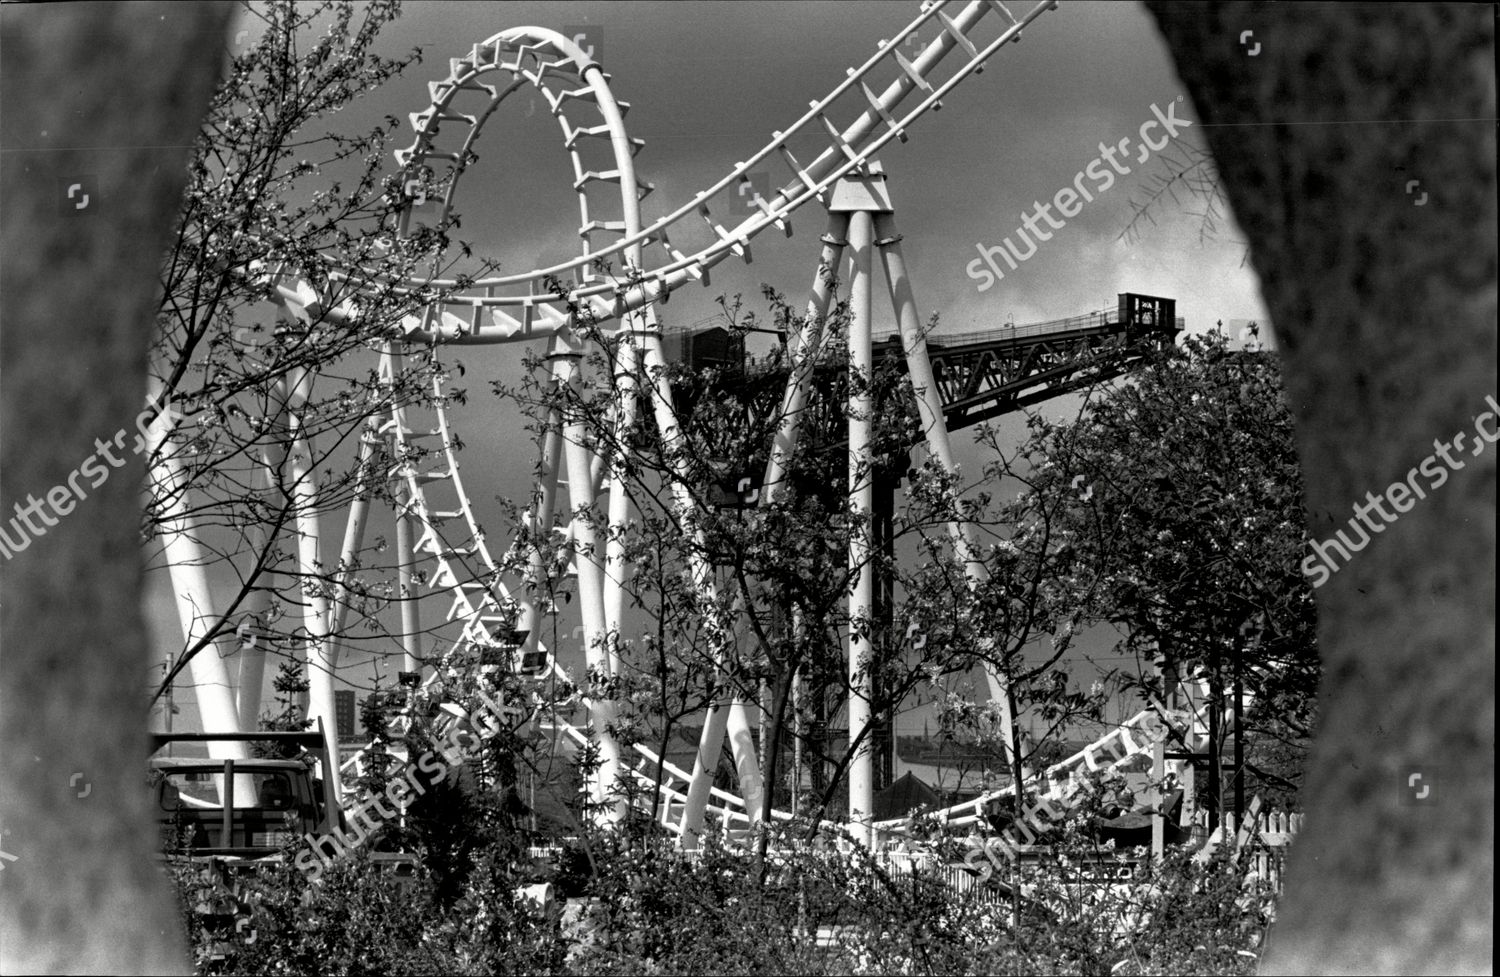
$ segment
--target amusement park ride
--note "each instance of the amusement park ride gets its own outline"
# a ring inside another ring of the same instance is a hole
[[[929,458],[949,471],[955,467],[948,432],[1124,372],[1180,329],[1171,300],[1123,294],[1117,309],[1063,321],[966,335],[925,337],[878,152],[993,58],[1057,3],[1047,0],[1016,16],[997,0],[960,4],[928,0],[916,18],[758,152],[661,219],[646,224],[640,202],[652,189],[637,177],[635,158],[643,143],[630,137],[603,68],[563,34],[528,26],[499,32],[450,62],[447,78],[429,84],[430,105],[411,116],[417,139],[396,155],[409,202],[396,232],[410,233],[418,201],[436,201],[440,220],[448,214],[483,127],[508,96],[527,88],[546,99],[570,157],[580,213],[580,254],[572,261],[515,275],[401,283],[413,292],[435,284],[446,298],[407,320],[381,344],[381,376],[396,376],[406,350],[545,341],[545,367],[558,388],[580,384],[587,343],[578,318],[586,315],[616,347],[611,421],[619,433],[633,430],[642,406],[651,412],[667,458],[685,465],[656,306],[682,286],[708,283],[711,269],[730,255],[750,261],[752,241],[770,227],[789,237],[798,211],[826,218],[804,328],[788,340],[789,373],[758,504],[774,503],[799,440],[836,274],[849,285],[848,367],[868,374],[873,364],[873,287],[876,262],[883,272]],[[438,373],[430,406],[400,405],[364,422],[363,459],[384,442],[401,485],[395,557],[405,593],[448,594],[447,645],[442,662],[423,662],[417,600],[403,601],[404,671],[416,689],[442,687],[450,698],[485,667],[457,662],[517,661],[532,678],[558,674],[560,666],[541,640],[547,607],[535,596],[551,570],[540,551],[529,553],[521,579],[505,580],[506,558],[481,531],[459,473],[458,448]],[[627,573],[623,537],[630,514],[621,459],[607,462],[589,448],[580,419],[554,409],[542,444],[539,485],[525,522],[532,539],[562,531],[572,546],[588,668],[605,677],[617,673]],[[657,795],[656,817],[689,847],[696,845],[711,809],[725,825],[755,826],[762,793],[748,704],[737,697],[708,708],[694,769],[678,768],[642,745],[623,749],[610,732],[616,706],[603,698],[589,701],[586,729],[560,724],[561,735],[597,748],[601,766],[589,785],[606,821],[622,817],[625,804],[606,789],[622,777],[634,777]],[[1161,723],[1172,724],[1188,750],[1203,737],[1203,706],[1184,712],[1150,708],[1046,773],[1041,793],[1064,804],[1087,772],[1154,751],[1161,765]],[[190,666],[205,731],[233,733],[255,729],[265,652],[251,641],[230,654],[198,654]],[[198,535],[168,451],[152,482],[167,500],[166,554],[189,646],[202,637],[214,607]],[[335,588],[305,602],[310,718],[334,735],[336,677],[347,609]],[[874,508],[869,391],[853,386],[848,426],[849,500],[855,515]],[[303,323],[350,323],[358,314],[354,303],[326,301],[305,279],[263,270],[267,292]],[[849,764],[849,832],[867,845],[901,823],[873,823],[874,771],[868,744]],[[299,570],[312,575],[324,566],[314,474],[305,464],[292,472],[301,496],[296,528]],[[871,724],[868,634],[852,629],[847,640],[850,738]],[[728,228],[709,209],[715,196],[775,167],[787,177],[769,199],[753,196],[754,214]],[[876,598],[869,532],[855,531],[849,545],[851,618],[869,618]],[[338,567],[353,567],[363,544],[372,495],[365,491],[350,504]],[[952,525],[953,543],[973,586],[985,571],[966,526]],[[739,773],[738,795],[713,788],[713,776],[727,735]],[[680,477],[674,480],[673,516],[690,539],[700,516]],[[691,572],[704,608],[713,608],[714,570],[700,555]],[[330,791],[347,799],[363,757],[356,754],[337,772]],[[700,218],[712,232],[710,244],[688,252],[674,246]],[[956,822],[971,820],[1009,787],[944,813]],[[210,743],[215,758],[248,760],[244,742]],[[788,147],[815,137],[827,144],[818,155],[800,161]],[[309,375],[288,400],[290,430],[308,396]],[[566,515],[595,507],[608,514],[603,538],[591,521]],[[988,693],[1004,709],[1005,677],[989,672]],[[919,32],[934,38],[911,60],[905,55]],[[852,103],[863,111],[850,122],[833,120]],[[319,277],[337,285],[349,275],[332,267]],[[450,724],[462,721],[456,707],[440,715]],[[723,641],[730,624],[710,619]],[[226,663],[238,657],[235,682]]]

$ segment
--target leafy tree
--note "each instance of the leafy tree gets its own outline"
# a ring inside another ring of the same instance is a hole
[[[843,637],[851,626],[872,638],[875,725],[949,676],[988,662],[1011,675],[1020,707],[1036,706],[1058,730],[1077,714],[1096,712],[1101,698],[1071,689],[1056,662],[1069,646],[1082,612],[1068,607],[1055,565],[1071,558],[1052,544],[1060,501],[1037,493],[1021,504],[996,505],[985,491],[960,506],[953,499],[964,487],[932,464],[907,473],[905,454],[920,438],[910,385],[895,356],[881,359],[870,377],[849,377],[842,349],[849,310],[836,302],[822,325],[825,337],[798,448],[786,461],[787,480],[775,498],[749,503],[736,492],[746,476],[757,482],[783,416],[781,398],[789,367],[784,346],[753,365],[734,362],[708,369],[669,368],[685,444],[678,458],[662,444],[649,410],[638,411],[639,427],[620,438],[613,426],[611,386],[600,378],[575,391],[535,382],[496,393],[520,400],[544,435],[548,417],[574,413],[585,418],[588,444],[611,464],[620,457],[636,515],[626,531],[629,599],[649,623],[638,640],[618,635],[623,674],[594,678],[593,693],[625,704],[617,733],[669,743],[672,728],[729,692],[766,707],[759,754],[765,822],[771,805],[790,807],[793,794],[780,775],[795,740],[814,771],[810,811],[840,812],[843,776],[861,742],[834,734],[851,689]],[[859,526],[847,496],[846,394],[854,384],[869,384],[878,403],[872,454],[910,482],[906,502],[891,513],[886,547],[875,546],[866,569],[890,581],[890,595],[869,619],[851,620],[846,602],[853,578],[848,562],[848,540]],[[995,539],[983,552],[990,579],[974,591],[956,554],[947,527],[959,518],[982,525]],[[768,287],[771,331],[793,335],[808,324]],[[689,570],[695,558],[714,566],[718,604],[704,607]],[[683,533],[673,511],[671,492],[681,484],[699,505],[694,533]],[[612,340],[591,329],[584,332],[599,343],[591,376],[614,377]],[[723,304],[733,334],[761,327],[736,301]],[[1022,668],[1022,650],[1041,638],[1052,638],[1053,650],[1045,660]],[[714,643],[709,615],[734,623],[728,648]],[[1001,739],[1025,761],[1045,743],[1019,743],[1012,729]],[[1009,469],[996,463],[979,480],[984,489]],[[601,539],[605,534],[598,511],[574,514],[593,521]]]
[[[1058,543],[1074,552],[1070,575],[1059,581],[1085,611],[1084,623],[1109,622],[1126,634],[1120,648],[1144,661],[1165,660],[1168,678],[1203,676],[1226,703],[1237,676],[1246,692],[1247,789],[1287,803],[1295,798],[1312,729],[1319,672],[1312,591],[1299,568],[1306,540],[1300,514],[1302,490],[1289,413],[1283,401],[1275,353],[1229,350],[1222,336],[1191,337],[1150,367],[1091,402],[1077,423],[1062,425],[1033,417],[1031,438],[1023,452],[1042,460],[1032,483],[1037,494],[1066,501],[1056,527]],[[1166,691],[1150,676],[1139,680],[1146,695],[1160,696]]]
[[[289,537],[311,531],[305,520],[346,507],[354,497],[388,499],[383,473],[392,462],[367,422],[395,403],[422,401],[437,366],[422,354],[382,377],[372,353],[439,292],[409,284],[441,267],[457,217],[433,226],[413,220],[406,234],[397,233],[408,207],[400,178],[387,172],[397,119],[388,115],[364,132],[339,133],[332,118],[416,63],[419,51],[392,60],[375,52],[378,33],[400,13],[397,2],[297,4],[283,0],[245,8],[258,38],[234,54],[198,133],[181,208],[161,271],[150,366],[153,394],[183,418],[152,436],[145,452],[154,490],[141,527],[146,540],[190,539],[210,569],[233,580],[233,589],[170,663],[161,690],[203,649],[240,628],[241,645],[252,635],[259,648],[290,656],[365,628],[384,629],[381,612],[397,594],[370,545],[348,563],[322,552],[314,566],[299,562]]]

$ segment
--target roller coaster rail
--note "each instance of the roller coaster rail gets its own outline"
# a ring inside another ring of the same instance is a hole
[[[352,275],[326,259],[319,275],[337,291],[368,281],[415,298],[439,290],[443,297],[403,319],[382,346],[381,377],[390,383],[408,347],[547,340],[546,367],[558,387],[578,383],[585,346],[577,316],[553,305],[574,306],[602,326],[619,322],[614,423],[623,432],[634,423],[637,395],[648,401],[671,458],[682,453],[654,307],[687,283],[709,284],[710,269],[730,255],[751,261],[751,240],[771,226],[791,237],[791,215],[814,200],[831,211],[821,268],[851,250],[857,281],[868,278],[872,248],[882,249],[914,381],[925,378],[919,402],[931,452],[945,465],[953,464],[925,346],[948,349],[979,336],[921,337],[888,207],[839,204],[841,188],[857,184],[881,197],[883,181],[875,155],[894,138],[906,141],[912,124],[1058,3],[1044,0],[1017,18],[998,0],[970,1],[953,17],[949,0],[928,0],[919,15],[793,123],[723,178],[647,226],[639,203],[653,188],[638,181],[633,160],[643,145],[623,125],[628,104],[615,99],[601,66],[561,34],[535,27],[504,30],[450,61],[447,79],[429,83],[429,106],[411,117],[417,140],[396,154],[405,203],[393,231],[407,237],[427,200],[436,200],[438,225],[447,219],[483,126],[507,97],[529,83],[547,99],[572,162],[580,212],[581,255],[567,262],[510,276],[392,280],[367,267]],[[403,588],[447,591],[451,601],[445,618],[459,633],[411,695],[403,723],[429,698],[453,699],[513,652],[547,660],[533,677],[567,678],[539,637],[544,608],[532,593],[553,574],[536,549],[493,554],[458,474],[458,442],[445,412],[444,373],[429,349],[434,365],[430,408],[396,403],[367,427],[362,460],[383,441],[395,465],[383,474],[399,486]],[[610,464],[586,448],[580,420],[553,412],[543,446],[540,483],[525,521],[532,538],[559,533],[577,586],[589,667],[606,676],[617,671],[624,565],[620,530],[628,515],[619,458]],[[755,827],[761,810],[757,766],[743,701],[733,700],[709,709],[698,761],[691,772],[672,766],[642,746],[622,752],[609,733],[613,704],[588,701],[591,733],[556,725],[565,739],[599,746],[604,763],[590,788],[611,821],[624,815],[621,805],[606,800],[607,786],[629,776],[660,790],[662,818],[691,846],[711,806],[724,820]],[[311,715],[335,729],[331,678],[338,664],[343,602],[323,600],[307,610],[314,689]],[[307,322],[353,323],[360,314],[357,297],[326,298],[287,267],[250,266],[290,315]],[[727,230],[713,215],[709,201],[730,186],[750,186],[750,172],[775,164],[791,174],[769,201],[755,198],[757,212]],[[806,364],[817,358],[829,291],[814,280],[811,324],[795,340],[786,404],[805,396]],[[297,476],[308,505],[299,518],[299,570],[317,573],[318,512],[311,471]],[[592,505],[608,487],[609,533],[601,546],[591,523],[576,517],[553,526],[561,490],[575,513]],[[710,782],[721,735],[734,747],[743,797],[714,789]],[[369,492],[351,508],[340,566],[352,566],[362,544]],[[714,240],[691,254],[674,248],[669,238],[696,212]],[[175,532],[174,583],[193,574],[190,519]],[[695,536],[696,513],[679,470],[673,511],[685,535]],[[231,705],[204,699],[204,725],[234,730],[240,719]],[[1092,324],[1065,320],[997,333],[1013,339],[1088,328]],[[806,166],[788,148],[794,138],[816,132],[829,144]],[[863,112],[843,129],[829,117],[837,99],[862,98]],[[775,493],[777,459],[797,443],[794,420],[781,430],[766,483]],[[909,38],[934,23],[939,33],[913,61],[900,53]],[[692,572],[704,608],[713,606],[711,569],[699,559]],[[588,189],[605,184],[618,186],[618,212],[611,216]],[[983,42],[970,35],[989,11],[1004,21],[998,34]],[[614,158],[602,167],[585,160],[583,147],[601,139]],[[313,377],[307,376],[288,402],[291,422],[308,397]],[[577,103],[591,104],[599,118],[589,125],[569,117]],[[869,349],[868,288],[860,338],[850,350]],[[951,73],[941,78],[936,68],[955,49],[964,53]],[[346,783],[362,769],[363,750],[340,769]],[[212,606],[204,586],[191,590],[198,615]],[[464,719],[463,709],[443,710],[439,732]],[[895,76],[877,95],[869,86],[878,68]],[[423,671],[426,660],[408,645],[406,671]],[[413,600],[402,632],[421,633]],[[434,567],[423,585],[411,571],[420,560]],[[869,447],[851,432],[851,462]],[[863,837],[872,838],[865,783]],[[898,116],[895,109],[916,91],[924,95]],[[509,76],[501,85],[479,80],[493,72]],[[647,264],[646,248],[661,251],[662,263]],[[469,113],[458,104],[476,98],[485,104]],[[710,613],[709,628],[726,635],[725,625]],[[574,282],[559,292],[547,284],[567,277]],[[966,554],[972,583],[979,566]],[[954,543],[967,554],[960,526]],[[991,697],[1003,687],[992,674]]]

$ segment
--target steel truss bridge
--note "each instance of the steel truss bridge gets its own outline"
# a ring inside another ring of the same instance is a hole
[[[1158,344],[1171,343],[1185,323],[1175,315],[1175,301],[1127,293],[1120,295],[1117,309],[1030,325],[982,332],[928,337],[928,351],[942,402],[945,424],[952,431],[1120,376],[1138,367]]]
[[[1172,343],[1186,322],[1175,314],[1175,300],[1121,292],[1116,306],[1070,317],[1019,326],[1009,325],[955,333],[929,333],[925,338],[927,354],[940,399],[945,428],[951,432],[1125,375],[1142,365],[1155,349]],[[722,367],[731,374],[729,381],[765,385],[765,368],[749,367],[754,377],[745,376],[742,345],[731,340],[713,344],[705,354],[695,352],[706,337],[733,331],[717,325],[665,333],[675,339],[680,358],[690,363]],[[872,340],[875,360],[890,355],[905,360],[901,335],[889,335]],[[820,375],[847,368],[847,357],[824,355],[815,371]],[[717,315],[697,325],[728,321]],[[679,409],[689,409],[691,405],[679,401]]]
[[[394,233],[412,235],[433,212],[439,225],[449,217],[481,132],[513,94],[539,94],[556,120],[577,196],[579,255],[568,262],[511,275],[375,281],[381,289],[417,299],[437,288],[445,296],[392,328],[381,345],[380,377],[392,384],[408,354],[453,346],[544,341],[547,378],[557,389],[580,385],[588,341],[579,316],[595,321],[615,350],[611,423],[623,434],[648,410],[676,471],[672,514],[688,539],[699,535],[655,306],[678,288],[709,284],[712,268],[731,256],[750,262],[753,245],[793,234],[792,218],[820,214],[823,226],[803,327],[791,338],[778,428],[761,483],[760,505],[776,501],[824,347],[832,270],[849,286],[848,365],[868,373],[873,363],[872,296],[877,264],[886,284],[929,458],[950,471],[954,466],[948,431],[1130,369],[1149,342],[1168,340],[1175,316],[1158,304],[1149,323],[1140,309],[969,337],[924,337],[878,152],[893,140],[908,140],[915,123],[1058,5],[1047,0],[1013,12],[999,0],[926,0],[914,19],[805,112],[713,184],[648,224],[640,205],[652,188],[637,175],[642,141],[631,137],[604,69],[571,40],[552,30],[525,26],[501,31],[449,61],[447,75],[429,84],[429,105],[409,117],[416,137],[395,156],[407,202]],[[363,421],[361,466],[382,446],[395,463],[384,475],[397,487],[396,548],[403,593],[422,597],[402,602],[405,670],[415,678],[407,713],[440,704],[440,731],[465,723],[481,674],[517,657],[544,678],[562,672],[540,635],[549,607],[536,596],[555,573],[539,550],[486,537],[460,475],[457,436],[445,409],[447,374],[435,371],[429,404],[395,403]],[[530,539],[558,533],[572,550],[588,667],[602,677],[619,674],[628,505],[622,460],[593,453],[579,418],[553,410],[542,443],[536,501],[524,517]],[[559,735],[597,750],[602,765],[588,787],[608,823],[626,814],[611,785],[633,777],[654,792],[659,819],[689,847],[697,845],[711,808],[723,823],[755,827],[762,809],[758,762],[745,700],[733,697],[708,708],[694,768],[677,768],[641,745],[623,749],[610,732],[618,707],[606,698],[587,701],[588,726],[561,725]],[[312,717],[331,739],[336,728],[335,684],[374,492],[366,485],[348,508],[341,547],[327,549],[311,447],[297,432],[317,377],[309,374],[287,384],[274,424],[293,433],[288,465],[298,505],[294,530],[298,572],[332,581],[307,597],[302,608]],[[163,542],[189,648],[219,626],[204,548],[179,458],[194,433],[157,429],[152,486],[163,509]],[[193,657],[190,667],[205,731],[253,729],[259,710],[265,647],[230,637]],[[252,264],[241,269],[305,326],[359,325],[358,274],[331,261],[317,270]],[[1185,711],[1147,710],[1050,773],[1045,796],[1066,802],[1087,770],[1124,763],[1159,740],[1142,730],[1163,722],[1187,745],[1201,736],[1202,705]],[[847,438],[853,512],[870,513],[874,504],[868,392],[854,391]],[[898,825],[874,825],[872,760],[867,748],[849,764],[849,832],[865,843]],[[872,724],[868,636],[848,635],[850,730]],[[875,600],[869,533],[850,540],[851,618],[868,619]],[[751,171],[781,174],[770,199],[752,195],[755,212],[734,223],[712,212],[713,200],[751,185]],[[732,623],[717,618],[713,569],[700,555],[691,573],[712,638],[724,655]],[[435,666],[420,654],[421,612],[442,599],[448,647]],[[965,526],[952,526],[953,542],[972,585],[986,573]],[[738,792],[717,791],[711,783],[726,736],[737,764]],[[597,505],[608,515],[603,540],[592,521],[568,516]],[[991,700],[1007,703],[1004,676],[990,672]],[[339,771],[345,789],[364,761],[360,754]],[[812,140],[825,148],[798,158],[789,147]],[[990,797],[946,813],[962,820]],[[907,57],[919,34],[933,39]],[[219,744],[226,759],[242,744]]]

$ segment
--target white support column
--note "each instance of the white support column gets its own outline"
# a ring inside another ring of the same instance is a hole
[[[710,707],[703,726],[690,784],[688,788],[680,831],[680,845],[685,850],[695,850],[701,846],[705,813],[725,734],[729,710],[728,703],[719,702]]]
[[[751,730],[746,702],[741,696],[736,696],[731,703],[728,712],[726,732],[729,738],[741,795],[745,803],[752,829],[761,822],[764,798],[758,752]]]
[[[395,477],[390,480],[397,503],[396,520],[396,557],[403,654],[403,671],[420,673],[422,665],[419,585],[417,581],[415,543],[421,532],[419,518],[409,509],[411,502],[405,478]],[[404,364],[404,354],[396,344],[388,342],[381,347],[380,379],[388,394],[393,395],[390,423],[397,428],[406,429],[405,409],[394,397],[394,386]],[[401,441],[397,431],[389,431],[386,440],[388,456],[394,459],[396,446]]]
[[[799,670],[792,675],[791,696],[793,747],[791,783],[790,787],[791,811],[794,815],[800,815],[802,807],[803,745],[805,729],[803,721],[803,676]],[[794,627],[800,627],[800,614]]]
[[[799,442],[802,416],[807,404],[822,338],[822,327],[833,292],[832,279],[836,275],[846,245],[849,217],[847,213],[830,213],[819,264],[810,292],[806,322],[789,344],[790,371],[782,402],[778,427],[765,474],[760,501],[762,507],[770,505],[780,493],[788,460]],[[759,824],[762,817],[764,787],[744,703],[737,698],[730,706],[728,729],[743,797],[753,826]]]
[[[807,309],[807,322],[792,341],[790,351],[790,371],[779,417],[779,424],[764,478],[761,502],[763,506],[771,504],[779,493],[785,474],[787,460],[797,447],[802,419],[810,392],[818,354],[821,347],[823,321],[833,292],[831,280],[838,270],[847,242],[849,214],[839,212],[829,214],[828,229],[822,239],[823,246]]]
[[[674,514],[683,532],[694,541],[689,550],[689,562],[694,588],[705,616],[707,639],[711,645],[710,654],[716,665],[721,665],[730,640],[729,630],[720,618],[716,605],[716,591],[711,568],[703,554],[701,532],[698,527],[697,511],[688,486],[688,465],[684,453],[683,439],[672,404],[659,331],[654,330],[639,336],[644,382],[671,471]],[[721,702],[711,707],[705,719],[698,755],[686,801],[681,836],[683,848],[692,849],[698,844],[712,780],[727,723],[728,704]]]
[[[877,213],[874,219],[875,235],[883,257],[886,280],[902,338],[905,357],[928,452],[946,473],[957,474],[957,468],[943,414],[940,394],[930,362],[923,328],[892,213]],[[970,588],[977,588],[988,576],[974,543],[971,525],[956,519],[948,525],[956,554],[963,563]],[[1010,735],[1013,719],[1007,679],[988,663],[985,670],[991,702],[1000,709],[1000,727],[1007,732],[1002,739],[1008,769],[1012,767]]]
[[[873,621],[874,578],[870,522],[873,511],[873,458],[871,452],[873,401],[869,387],[873,369],[871,284],[873,223],[870,212],[858,209],[850,217],[849,242],[854,267],[850,290],[851,321],[849,331],[848,461],[851,529],[848,566],[854,580],[849,603],[848,672],[850,689],[848,704],[849,743],[854,751],[849,767],[849,828],[855,839],[868,847],[872,844],[873,796],[873,745],[868,731],[872,723],[872,643],[868,640]]]
[[[330,658],[335,667],[340,663],[344,642],[344,634],[350,608],[350,579],[354,574],[363,540],[375,479],[372,469],[375,449],[380,443],[378,419],[368,417],[361,438],[359,459],[357,463],[355,493],[352,500],[336,575],[336,590],[329,623],[330,641]]]
[[[220,620],[215,608],[206,570],[207,557],[188,503],[188,481],[173,444],[167,440],[169,423],[164,413],[150,428],[152,457],[157,459],[152,472],[152,490],[161,509],[162,543],[175,596],[186,649],[197,645]],[[198,651],[188,665],[204,732],[241,732],[234,692],[219,642],[210,642]],[[247,743],[208,742],[209,755],[217,759],[249,759]]]
[[[583,623],[586,658],[589,668],[602,678],[609,675],[607,653],[604,646],[606,631],[604,615],[601,551],[591,517],[578,513],[592,509],[595,499],[590,470],[592,454],[586,441],[587,431],[580,408],[569,405],[563,410],[563,442],[569,482],[569,503],[574,531],[574,556],[578,580],[578,596]],[[610,793],[617,790],[622,767],[618,745],[609,729],[616,719],[614,702],[602,698],[589,700],[587,704],[593,739],[599,750],[600,765],[590,789],[595,803],[607,805],[602,816],[606,823],[615,823],[626,815],[624,800],[609,801]],[[560,352],[553,358],[555,375],[576,394],[579,384],[579,364],[582,354],[570,345],[571,337],[553,339]]]
[[[321,531],[313,447],[306,434],[302,411],[310,397],[314,374],[303,370],[295,381],[288,398],[291,447],[288,459],[291,479],[290,495],[294,509],[298,540],[298,571],[305,604],[304,625],[307,635],[307,675],[309,686],[309,720],[321,721],[329,757],[338,757],[335,686],[335,669],[329,632],[331,609],[326,580],[318,579],[326,573],[321,558]],[[330,764],[333,796],[343,797],[337,762]]]
[[[265,590],[257,590],[248,595],[245,602],[246,614],[243,630],[236,630],[237,646],[236,656],[238,664],[235,694],[240,729],[246,731],[258,729],[259,712],[263,689],[267,639],[266,628],[270,605],[270,596]],[[269,577],[270,571],[264,571],[261,577]]]
[[[604,624],[606,636],[608,674],[615,675],[620,669],[619,654],[625,586],[629,573],[629,565],[626,559],[626,533],[630,503],[626,483],[627,456],[631,434],[636,422],[637,390],[635,374],[638,360],[632,324],[625,325],[632,333],[616,347],[615,382],[613,386],[614,403],[614,454],[610,464],[608,516],[608,538],[606,542],[604,568]],[[639,321],[644,325],[645,311],[639,311],[630,316],[631,324]]]
[[[519,629],[529,632],[525,649],[541,648],[542,608],[536,589],[548,578],[547,558],[540,545],[550,534],[556,507],[556,500],[562,461],[561,413],[555,408],[550,408],[539,448],[538,488],[526,521],[534,544],[529,555],[524,588],[520,596],[521,606]]]
[[[404,484],[398,489],[399,506],[396,518],[396,535],[398,578],[402,628],[403,670],[409,672],[420,672],[422,667],[420,609],[414,545],[419,533],[419,519],[409,510],[410,500]]]
[[[274,580],[274,570],[268,567],[261,571],[252,591],[246,596],[244,630],[236,629],[238,648],[236,655],[238,666],[236,689],[236,703],[241,731],[259,729],[259,712],[264,688],[264,670],[267,650],[269,617],[272,604],[271,590]],[[275,544],[275,538],[262,523],[252,531],[252,545],[256,554],[267,554]],[[274,487],[269,456],[263,453],[259,471],[251,477],[258,478],[265,489]],[[279,429],[282,419],[277,417],[275,429]]]

